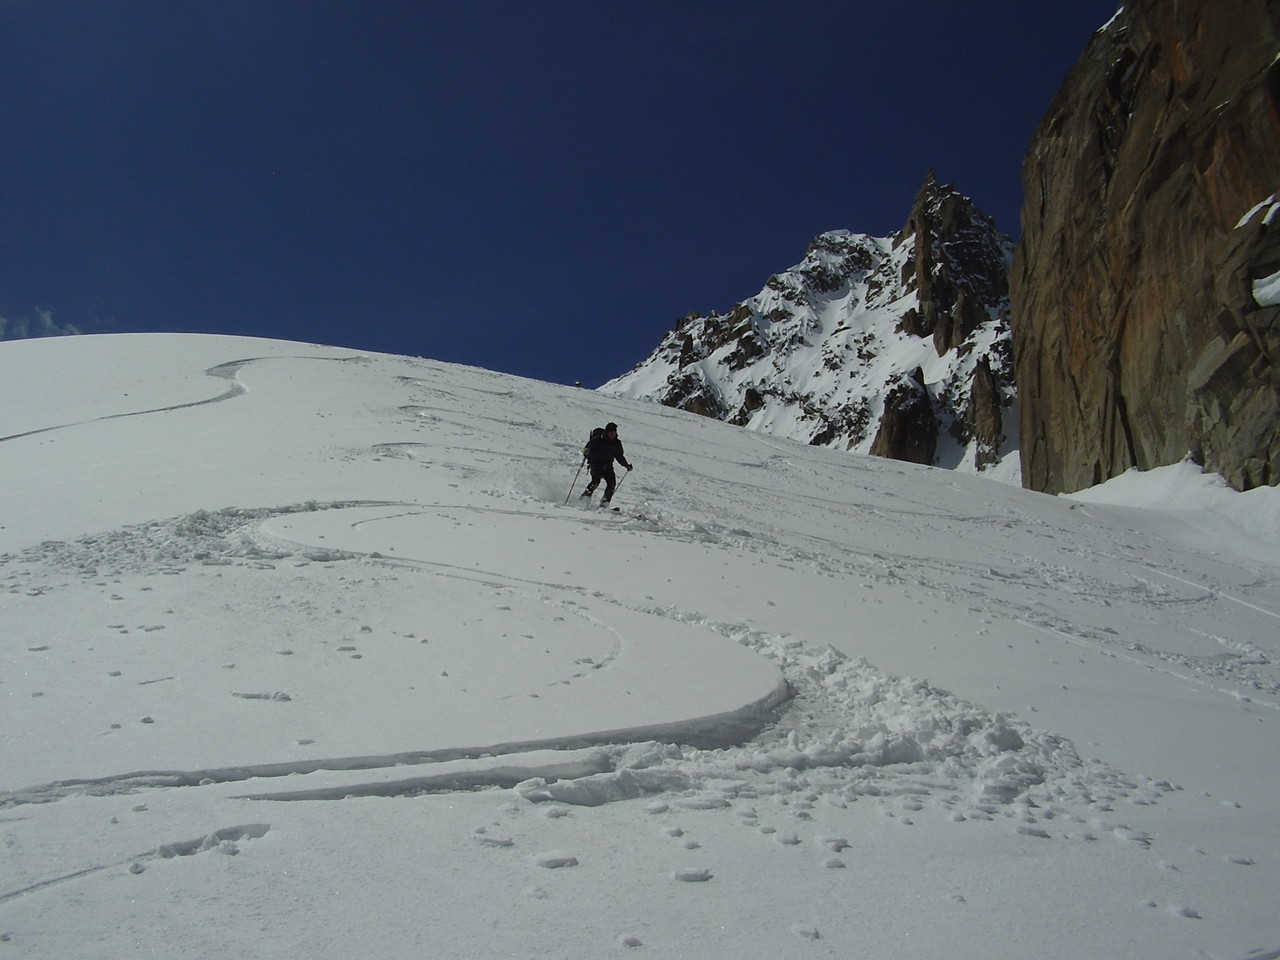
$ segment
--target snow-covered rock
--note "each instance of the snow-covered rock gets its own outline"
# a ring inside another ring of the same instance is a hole
[[[1015,445],[1011,410],[1015,399],[1007,308],[1008,241],[972,201],[929,173],[899,234],[881,239],[841,230],[815,237],[801,262],[770,278],[760,292],[723,313],[685,315],[644,362],[599,389],[605,393],[657,402],[800,442],[942,466],[981,470],[999,461]]]

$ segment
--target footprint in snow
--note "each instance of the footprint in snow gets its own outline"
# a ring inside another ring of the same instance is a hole
[[[674,871],[672,875],[675,880],[683,882],[706,882],[713,878],[713,875],[709,869],[703,868],[698,869],[683,869]]]
[[[513,839],[505,837],[498,837],[490,836],[482,832],[478,831],[472,834],[472,839],[483,846],[498,848],[508,848],[513,847],[515,843]]]
[[[558,854],[545,854],[534,858],[535,864],[541,867],[549,869],[558,869],[568,867],[579,866],[578,858],[556,853]]]

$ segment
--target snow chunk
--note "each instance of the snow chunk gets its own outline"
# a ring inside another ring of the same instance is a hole
[[[1280,271],[1265,277],[1254,279],[1252,283],[1252,296],[1259,306],[1271,306],[1280,305]]]
[[[1271,223],[1280,209],[1280,205],[1277,201],[1276,194],[1273,194],[1248,210],[1235,225],[1236,230],[1249,224],[1260,211],[1266,210],[1262,221],[1265,225]]]

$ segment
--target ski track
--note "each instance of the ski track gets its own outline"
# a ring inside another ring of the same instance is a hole
[[[79,879],[105,870],[127,866],[130,872],[137,874],[145,871],[148,861],[192,856],[213,851],[226,855],[234,855],[240,852],[239,843],[264,837],[270,830],[269,824],[249,824],[220,829],[194,839],[163,844],[153,849],[114,862],[95,865],[76,870],[70,873],[42,880],[13,890],[0,892],[0,904],[66,882]]]
[[[708,749],[676,741],[614,742],[574,756],[538,757],[537,750],[564,754],[584,747],[576,741],[488,745],[430,754],[336,759],[239,768],[135,773],[90,781],[67,780],[0,797],[0,809],[79,796],[113,797],[185,788],[204,790],[243,785],[231,798],[256,803],[334,802],[362,796],[402,798],[483,789],[505,790],[559,818],[573,809],[633,800],[664,824],[667,835],[689,853],[698,851],[697,826],[684,818],[718,814],[782,849],[817,852],[822,869],[841,869],[848,838],[815,829],[823,808],[842,808],[855,803],[878,805],[887,817],[909,827],[919,816],[940,815],[956,823],[985,823],[1031,839],[1090,843],[1104,838],[1145,851],[1152,838],[1123,813],[1157,801],[1175,787],[1165,782],[1133,780],[1095,761],[1082,761],[1070,743],[936,690],[923,681],[891,677],[837,652],[676,609],[653,607],[642,612],[708,629],[777,662],[795,693],[767,727],[737,745]],[[270,830],[270,820],[221,830],[0,890],[0,904],[115,870],[141,873],[154,860],[208,853],[236,854],[245,840],[260,838]],[[142,544],[154,538],[169,546],[162,572],[175,570],[173,549],[184,542],[206,562],[244,564],[271,574],[243,542],[226,554],[211,556],[207,539],[211,530],[246,532],[279,511],[235,510],[216,516],[202,515],[134,530]],[[36,551],[46,564],[82,569],[101,554],[102,539],[41,548]],[[479,850],[511,850],[521,841],[492,824],[477,828],[470,838]],[[551,872],[578,865],[572,850],[533,852],[530,863]],[[695,884],[715,880],[712,870],[693,866],[675,870],[670,880]],[[131,555],[141,569],[155,564],[155,550],[124,548],[112,557],[116,563]],[[172,530],[200,531],[202,535],[175,544],[168,536]],[[450,769],[405,777],[408,765]],[[796,936],[813,940],[818,928],[802,925]],[[290,787],[270,788],[264,781],[286,778]]]
[[[791,699],[760,711],[748,731],[727,727],[723,745],[703,746],[621,730],[618,741],[598,742],[575,738],[215,768],[133,772],[93,779],[70,778],[0,794],[0,810],[80,796],[108,797],[178,789],[238,791],[231,798],[260,804],[340,801],[355,796],[404,797],[504,789],[559,819],[576,807],[638,800],[655,817],[720,812],[783,848],[820,850],[824,868],[841,868],[849,839],[810,831],[818,810],[869,802],[905,826],[919,816],[939,816],[956,823],[987,823],[1033,839],[1081,842],[1109,839],[1145,851],[1154,840],[1133,818],[1178,788],[1167,781],[1128,776],[1096,760],[1082,760],[1071,742],[937,689],[924,680],[891,676],[829,647],[712,619],[692,610],[595,597],[652,618],[690,625],[736,642],[775,663],[787,681]],[[358,501],[205,511],[64,542],[49,542],[0,560],[1,588],[35,597],[58,594],[62,574],[101,580],[103,570],[179,577],[190,567],[242,566],[277,579],[281,563],[321,563],[459,579],[520,592],[611,635],[608,654],[588,669],[609,669],[623,640],[607,622],[575,605],[584,588],[422,558],[357,553],[262,535],[263,522],[282,515],[381,506],[404,518],[432,511],[476,512],[600,526],[622,536],[656,536],[764,556],[779,564],[894,587],[907,586],[980,610],[996,601],[1002,615],[1030,630],[1134,663],[1212,686],[1213,676],[1276,692],[1269,654],[1247,644],[1224,662],[1197,660],[1067,621],[1037,604],[1012,599],[1030,587],[1133,608],[1220,599],[1276,619],[1277,613],[1221,590],[1146,564],[1139,544],[1114,558],[1203,593],[1200,599],[1167,594],[1137,577],[1125,588],[1093,576],[1083,555],[1043,564],[1011,544],[1002,570],[938,551],[849,553],[817,531],[801,534],[717,519],[722,507],[691,494],[617,519],[574,509],[546,513],[547,499],[525,493],[529,508]],[[267,836],[269,822],[237,825],[0,891],[0,904],[117,868],[141,873],[153,860],[239,852],[240,844]],[[1053,538],[1052,529],[1027,516],[951,514],[923,505],[887,507],[893,476],[868,472],[852,462],[829,467],[831,484],[874,480],[865,514],[898,526],[922,517],[956,526],[1021,524],[1031,537]],[[462,398],[433,382],[404,377],[422,396],[399,410],[410,421],[449,429],[460,437],[484,435],[470,426],[483,415],[426,402]],[[461,482],[486,477],[473,458],[547,465],[545,439],[525,450],[451,444],[448,456],[468,455],[473,462],[441,463],[438,443],[428,469],[452,469]],[[245,359],[206,371],[233,381],[231,389],[205,401],[99,418],[136,416],[233,399],[246,389],[235,379]],[[520,841],[492,826],[478,827],[470,838],[478,849],[509,850]],[[349,457],[416,459],[419,444],[377,443]],[[579,863],[571,851],[540,851],[529,862],[548,871],[570,870]],[[791,466],[783,447],[755,434],[771,455],[747,468],[783,472]],[[691,867],[673,872],[673,881],[695,885],[715,878],[710,869]],[[664,833],[689,852],[699,848],[686,826],[668,825]],[[249,691],[232,696],[288,705],[287,693]],[[800,941],[820,940],[818,928],[798,922],[791,930]],[[685,450],[645,450],[687,468]],[[769,499],[776,488],[739,482],[735,487]],[[1173,916],[1197,918],[1195,907],[1169,902]],[[1257,950],[1243,960],[1278,960],[1280,950]],[[556,445],[575,456],[580,445],[566,434]],[[3,438],[0,442],[76,425],[66,424]],[[624,933],[617,946],[641,946],[640,937]],[[709,470],[698,488],[714,490],[717,479]],[[627,408],[632,421],[645,417],[644,408]],[[636,480],[631,492],[658,493]],[[511,391],[470,391],[510,399]],[[290,788],[270,785],[288,776]],[[410,765],[426,772],[405,777]]]
[[[1153,569],[1152,572],[1188,586],[1202,590],[1208,595],[1232,602],[1276,619],[1280,619],[1280,614],[1273,611],[1218,590],[1175,575],[1166,571]]]
[[[618,731],[619,741],[606,744],[607,767],[573,776],[566,769],[523,768],[520,773],[463,771],[446,775],[344,783],[338,788],[316,787],[300,793],[306,800],[359,795],[409,795],[488,786],[512,787],[526,799],[590,805],[658,793],[674,793],[682,804],[718,808],[766,797],[794,798],[800,812],[822,801],[836,806],[871,798],[904,818],[932,806],[957,821],[1010,818],[1022,832],[1089,840],[1105,834],[1143,844],[1146,835],[1112,818],[1117,804],[1149,804],[1174,787],[1166,782],[1132,780],[1094,761],[1083,762],[1069,742],[932,688],[926,681],[888,676],[833,649],[707,619],[692,611],[659,607],[629,608],[638,612],[697,626],[733,640],[778,664],[793,694],[788,703],[768,707],[746,739],[734,728],[721,738],[734,744],[710,748],[688,744],[692,737],[657,743],[643,731]],[[330,548],[286,543],[256,533],[264,520],[282,514],[346,509],[358,504],[338,503],[200,513],[68,543],[44,544],[23,553],[22,560],[96,576],[107,557],[114,568],[180,573],[183,563],[248,565],[269,575],[272,563],[289,558],[418,569],[426,575],[457,576],[577,595],[582,589],[408,558],[361,557]],[[136,772],[91,780],[68,779],[0,796],[0,807],[50,801],[77,794],[109,795],[113,793],[462,760],[589,746],[581,737],[532,743],[481,744],[454,750],[376,757],[344,757],[216,769]],[[683,531],[660,525],[658,533],[704,542],[709,535],[735,539],[733,531],[713,533],[697,523]],[[600,522],[592,514],[564,512],[572,522]],[[621,643],[614,635],[609,657],[591,668],[606,669]],[[288,702],[288,695],[253,693],[239,696]],[[604,520],[622,536],[637,532],[631,525]],[[892,582],[900,578],[891,561],[881,576]],[[252,797],[271,799],[270,790]]]
[[[201,400],[106,415],[68,423],[58,424],[18,433],[0,438],[0,443],[90,424],[120,419],[166,413],[228,401],[248,393],[247,388],[238,379],[239,372],[249,364],[275,360],[310,360],[326,362],[355,362],[361,358],[322,357],[314,356],[270,356],[230,361],[207,368],[204,372],[207,376],[231,381],[231,385],[218,395]]]

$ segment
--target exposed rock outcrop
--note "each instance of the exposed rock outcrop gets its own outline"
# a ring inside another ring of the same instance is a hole
[[[999,461],[1001,446],[1004,440],[1003,427],[1003,407],[1004,401],[999,380],[991,366],[989,357],[982,357],[976,366],[973,374],[966,420],[974,443],[975,466],[980,470]]]
[[[1273,222],[1280,211],[1280,3],[1266,0],[1136,0],[1096,34],[1068,76],[1037,131],[1024,165],[1023,234],[1014,260],[1011,293],[1021,417],[1023,484],[1047,492],[1075,491],[1136,467],[1148,469],[1192,456],[1239,489],[1280,482],[1280,222]]]
[[[918,367],[913,376],[902,379],[886,396],[879,428],[870,449],[872,455],[928,465],[934,464],[938,435],[938,421],[933,411],[929,395],[923,384],[923,371]]]
[[[1014,397],[1007,291],[1010,244],[971,201],[929,173],[900,232],[881,239],[836,230],[814,238],[802,262],[770,278],[759,294],[734,306],[727,314],[689,314],[666,336],[652,355],[627,374],[599,388],[606,392],[654,401],[800,441],[924,463],[980,470],[1009,452],[1011,438],[1004,422]]]

